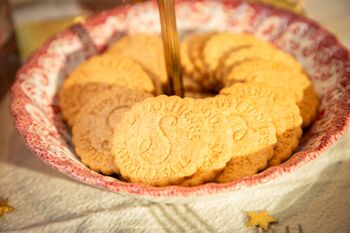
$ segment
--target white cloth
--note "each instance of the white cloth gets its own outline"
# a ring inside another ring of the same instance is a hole
[[[13,127],[11,118],[8,112],[8,97],[1,102],[0,109],[0,199],[7,198],[15,210],[0,219],[0,232],[186,232],[262,232],[245,226],[247,220],[246,211],[268,210],[272,215],[280,219],[279,223],[272,226],[270,232],[283,233],[335,232],[340,233],[350,232],[350,131],[337,144],[315,161],[299,169],[292,174],[276,179],[266,184],[236,192],[230,198],[218,199],[203,203],[191,203],[183,205],[169,205],[152,203],[109,192],[77,182],[61,174],[47,166],[27,149]],[[308,0],[308,15],[313,16],[339,35],[346,45],[350,45],[349,22],[348,10],[350,5],[348,0],[339,0],[335,3],[330,0]]]

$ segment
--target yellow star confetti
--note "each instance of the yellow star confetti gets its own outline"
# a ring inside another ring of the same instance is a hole
[[[250,218],[248,223],[247,224],[248,227],[257,226],[258,226],[266,231],[267,231],[269,224],[274,222],[278,222],[278,219],[273,217],[266,211],[257,212],[253,212],[249,211],[250,212],[247,212],[248,217]]]
[[[5,214],[12,212],[14,209],[14,207],[10,206],[8,202],[8,199],[7,199],[0,201],[0,218]]]

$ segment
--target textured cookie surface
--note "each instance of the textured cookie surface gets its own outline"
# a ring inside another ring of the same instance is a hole
[[[151,79],[150,78],[139,65],[129,58],[118,56],[111,56],[107,54],[100,56],[96,56],[91,58],[76,68],[68,77],[64,82],[60,94],[60,105],[64,119],[65,119],[71,127],[74,123],[75,117],[78,113],[80,108],[90,99],[94,97],[99,92],[110,88],[114,85],[124,86],[130,89],[135,90],[143,91],[151,93],[155,90]]]
[[[185,97],[196,99],[206,99],[204,98],[212,97],[213,95],[212,93],[202,92],[194,92],[188,91],[186,92],[185,93]]]
[[[190,51],[190,58],[192,62],[194,65],[195,69],[200,76],[197,80],[197,82],[201,84],[205,90],[215,90],[216,88],[216,83],[209,71],[207,66],[204,60],[203,53],[204,46],[211,37],[212,36],[216,34],[214,33],[208,32],[206,33],[202,33],[197,36],[197,40],[193,45],[191,50]]]
[[[274,124],[276,128],[277,138],[277,144],[275,148],[273,158],[269,161],[269,165],[272,166],[278,165],[283,162],[290,158],[293,152],[297,148],[300,139],[302,135],[302,131],[301,127],[302,123],[302,117],[301,119],[299,108],[295,105],[290,104],[288,105],[273,105],[269,107],[269,111],[273,119]]]
[[[204,47],[209,39],[216,33],[208,32],[206,33],[197,34],[197,39],[195,43],[193,43],[193,46],[191,50],[190,51],[190,58],[191,60],[194,64],[196,70],[203,76],[207,76],[208,74],[207,68],[203,57],[203,51]]]
[[[191,58],[190,56],[191,50],[193,50],[194,45],[198,40],[201,36],[201,34],[193,34],[189,36],[188,36],[181,42],[180,49],[181,62],[184,74],[189,77],[191,77],[194,81],[198,81],[198,78],[199,80],[201,75],[200,75],[196,69],[194,63]]]
[[[256,58],[272,61],[282,62],[286,65],[290,67],[291,69],[302,70],[301,65],[290,55],[278,49],[271,45],[267,44],[265,45],[254,45],[247,47],[240,48],[232,51],[227,54],[224,59],[222,59],[215,74],[218,79],[225,76],[225,73],[229,72],[234,65],[247,59],[251,59]]]
[[[203,92],[203,88],[196,82],[191,78],[189,76],[185,75],[182,76],[183,80],[183,86],[185,93],[186,91],[193,92]]]
[[[234,85],[221,91],[224,93],[245,99],[251,103],[261,107],[271,116],[273,124],[276,128],[277,142],[270,165],[277,165],[290,157],[294,149],[298,146],[300,138],[302,134],[301,123],[302,125],[302,119],[300,116],[300,112],[295,102],[295,98],[288,98],[288,92],[280,88],[271,87],[265,84],[259,83],[239,83]]]
[[[232,144],[233,142],[232,137],[233,129],[225,126],[229,124],[228,120],[220,111],[211,105],[213,102],[207,99],[202,101],[194,101],[199,107],[199,113],[202,118],[202,125],[201,134],[204,139],[208,139],[206,143],[209,147],[209,152],[205,158],[203,164],[200,166],[195,174],[185,180],[181,185],[184,186],[192,186],[199,185],[207,181],[211,181],[216,176],[217,172],[221,170],[225,167],[227,162],[231,159],[232,149]]]
[[[129,90],[122,87],[113,87],[112,89],[104,91],[98,94],[85,105],[77,116],[77,120],[72,129],[73,141],[77,155],[81,158],[82,162],[95,171],[104,173],[108,175],[114,173],[118,173],[119,169],[114,164],[114,158],[111,153],[111,140],[112,138],[114,125],[119,122],[123,114],[134,104],[152,96],[152,95],[141,92]]]
[[[274,147],[276,144],[276,130],[269,115],[261,109],[255,106],[241,98],[230,95],[224,96],[220,95],[210,99],[215,107],[224,114],[229,123],[226,127],[233,130],[232,134],[233,146],[232,157],[237,157],[247,155],[263,149],[269,149],[272,156]]]
[[[156,88],[156,94],[160,94],[163,92],[162,90],[167,81],[167,77],[164,54],[162,41],[161,37],[157,35],[152,35],[138,34],[136,35],[130,35],[123,38],[116,42],[107,52],[113,55],[122,55],[130,58],[137,62],[148,73],[152,79]]]
[[[226,182],[231,181],[242,175],[248,174],[251,175],[266,167],[267,163],[272,157],[274,153],[274,148],[277,142],[276,133],[276,129],[269,114],[258,108],[258,106],[248,100],[230,95],[213,98],[229,120],[230,122],[227,127],[234,129],[232,136],[233,140],[233,146],[232,157],[223,170],[222,173],[217,176],[216,180],[219,182]]]
[[[220,92],[220,94],[229,95],[233,95],[241,98],[245,98],[249,97],[257,99],[262,98],[266,99],[270,103],[284,103],[288,104],[297,102],[295,94],[290,90],[282,87],[270,86],[264,83],[257,83],[252,82],[248,83],[236,83],[230,86],[223,88]]]
[[[198,106],[193,104],[194,99],[183,99],[176,97],[159,96],[157,97],[148,99],[133,107],[116,127],[113,139],[113,152],[115,156],[115,162],[123,177],[133,182],[159,186],[163,186],[171,184],[179,184],[187,177],[193,175],[203,163],[209,151],[208,145],[205,143],[209,140],[202,135],[202,117],[198,113]]]
[[[198,33],[192,34],[185,38],[185,39],[181,44],[180,53],[181,51],[182,64],[185,74],[192,78],[196,82],[200,84],[204,89],[211,89],[211,85],[215,85],[209,78],[206,66],[203,59],[202,52],[204,46],[206,42],[214,33],[206,33]]]
[[[204,61],[207,66],[209,72],[214,74],[219,64],[221,58],[225,56],[231,50],[240,47],[255,45],[264,45],[268,43],[260,40],[253,36],[245,34],[220,33],[210,37],[206,43],[203,49],[203,57]]]
[[[267,84],[271,86],[280,87],[291,90],[295,93],[297,100],[297,105],[299,106],[303,120],[303,127],[307,127],[311,122],[312,116],[316,116],[318,102],[310,81],[306,75],[301,70],[294,70],[280,62],[272,62],[260,59],[254,59],[250,60],[246,60],[234,66],[230,72],[224,78],[226,85],[229,86],[233,83],[238,82],[254,82]],[[313,107],[304,107],[310,105]]]
[[[221,183],[233,181],[243,177],[253,175],[269,166],[275,166],[288,159],[292,155],[292,151],[298,146],[302,131],[301,126],[302,120],[300,116],[298,107],[294,104],[287,105],[275,105],[265,106],[270,115],[272,116],[273,122],[276,128],[277,143],[272,156],[271,155],[269,149],[265,150],[264,149],[241,157],[233,157],[222,172],[216,177],[216,181]],[[251,99],[251,103],[254,103],[260,106],[263,106],[263,102],[258,100]]]
[[[245,156],[239,157],[233,157],[228,163],[223,171],[216,176],[215,181],[222,183],[231,182],[246,176],[251,176],[256,174],[267,167],[268,160],[265,158],[269,157],[269,150],[266,151],[262,150]]]
[[[309,126],[312,122],[316,118],[319,105],[319,101],[314,89],[312,85],[311,85],[305,89],[303,95],[303,99],[297,103],[300,110],[301,115],[303,119],[303,127],[305,127]]]

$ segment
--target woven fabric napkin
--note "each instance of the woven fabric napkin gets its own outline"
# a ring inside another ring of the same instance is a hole
[[[245,226],[247,219],[246,211],[268,210],[270,214],[280,219],[279,223],[272,226],[269,231],[290,233],[299,232],[350,232],[350,133],[346,134],[337,144],[315,161],[299,169],[293,173],[256,187],[242,190],[232,194],[229,198],[214,198],[210,201],[175,205],[153,203],[106,191],[77,182],[55,171],[41,161],[27,149],[12,125],[12,121],[8,111],[8,99],[4,99],[0,107],[0,142],[0,198],[9,198],[9,203],[16,209],[12,212],[4,215],[0,220],[0,232],[180,232],[261,232],[255,228],[249,228]]]

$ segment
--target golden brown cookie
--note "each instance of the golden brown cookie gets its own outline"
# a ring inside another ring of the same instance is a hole
[[[264,83],[278,88],[281,87],[289,89],[295,93],[297,100],[297,104],[301,111],[301,115],[303,118],[303,127],[307,127],[311,122],[312,116],[316,116],[317,108],[316,103],[318,103],[317,98],[315,94],[311,94],[306,99],[306,95],[313,92],[308,91],[312,86],[311,82],[305,74],[301,71],[292,69],[283,63],[268,61],[260,59],[249,59],[251,60],[246,60],[234,66],[230,72],[224,77],[224,81],[227,87],[236,82],[249,82]],[[312,104],[312,108],[308,107],[309,111],[305,111],[309,102]]]
[[[201,116],[196,113],[198,106],[194,105],[191,99],[182,99],[178,97],[157,96],[144,101],[134,106],[123,118],[116,126],[113,141],[113,153],[115,156],[115,162],[123,177],[132,182],[158,186],[163,186],[171,184],[179,184],[187,177],[193,175],[203,163],[209,151],[208,145],[205,144],[209,140],[202,135],[202,127]]]
[[[192,48],[190,51],[190,58],[196,70],[199,75],[199,79],[196,81],[199,83],[203,86],[204,89],[208,90],[212,90],[216,89],[216,83],[211,74],[208,72],[207,67],[203,59],[203,50],[206,43],[209,39],[212,36],[216,34],[212,32],[202,32],[204,33],[197,34],[197,39],[193,44]]]
[[[152,96],[151,94],[130,90],[122,87],[114,86],[113,88],[103,91],[98,94],[83,106],[80,112],[76,117],[76,121],[72,129],[73,141],[77,155],[81,158],[82,162],[96,172],[101,172],[108,175],[114,173],[118,173],[119,169],[114,164],[114,158],[111,153],[111,140],[112,138],[114,125],[119,122],[123,114],[134,104]]]
[[[156,94],[161,94],[164,92],[162,90],[167,81],[167,77],[164,54],[162,40],[160,36],[156,35],[136,34],[138,35],[130,35],[123,38],[116,42],[107,52],[111,54],[127,56],[137,62],[149,75],[152,79],[154,83],[156,90]]]
[[[260,171],[266,168],[268,162],[267,155],[270,152],[268,148],[267,151],[261,150],[263,151],[258,151],[248,155],[240,157],[233,157],[227,164],[224,170],[216,176],[215,181],[221,183],[231,182],[246,176],[251,176],[256,174]]]
[[[206,43],[210,38],[212,36],[216,34],[212,32],[202,32],[204,33],[193,34],[196,35],[196,40],[193,44],[192,48],[190,51],[190,58],[194,65],[196,70],[203,76],[206,77],[208,76],[207,68],[205,63],[203,59],[203,50]]]
[[[299,108],[294,104],[283,104],[285,105],[272,104],[267,107],[269,114],[273,117],[273,122],[276,128],[277,144],[275,148],[274,155],[269,163],[270,166],[274,165],[278,165],[282,162],[286,161],[292,154],[292,152],[297,148],[300,139],[302,135],[302,131],[301,127],[302,123],[302,117],[301,119]]]
[[[252,82],[250,83],[236,83],[230,86],[224,88],[220,90],[220,94],[229,95],[233,95],[237,97],[243,98],[247,98],[249,97],[257,99],[262,98],[270,103],[279,103],[292,104],[297,102],[294,92],[286,88],[273,86],[263,83],[256,83]]]
[[[201,86],[191,78],[186,75],[183,75],[183,87],[185,92],[203,92],[203,90]]]
[[[180,51],[181,63],[184,75],[189,78],[193,79],[194,82],[199,80],[201,75],[196,69],[192,60],[190,56],[190,53],[194,46],[193,44],[201,37],[201,34],[193,34],[189,36],[188,36],[181,42],[180,47]]]
[[[305,127],[309,126],[316,117],[317,115],[319,105],[319,101],[314,89],[312,85],[311,85],[305,89],[303,94],[303,99],[297,103],[300,110],[301,115],[303,119],[303,127]]]
[[[302,135],[302,130],[301,128],[302,120],[299,109],[296,105],[283,105],[276,107],[271,107],[269,110],[273,117],[274,125],[276,126],[277,138],[277,144],[275,148],[274,156],[272,158],[269,162],[269,166],[276,166],[290,158],[294,150],[298,147],[300,139]]]
[[[246,100],[255,105],[263,108],[271,116],[273,123],[276,128],[277,142],[272,160],[270,161],[270,165],[276,165],[288,159],[299,144],[299,140],[302,134],[301,123],[302,125],[302,120],[299,109],[295,103],[295,98],[288,98],[287,92],[285,90],[269,86],[262,83],[237,83],[228,88],[223,89],[221,93],[224,94],[229,94]]]
[[[187,36],[181,44],[180,50],[181,56],[181,61],[183,69],[185,74],[191,78],[196,82],[206,89],[210,89],[213,84],[209,79],[205,64],[202,58],[202,51],[205,43],[210,37],[214,33],[201,32],[203,33],[197,33]]]
[[[232,157],[231,159],[223,170],[215,179],[219,182],[226,182],[231,181],[243,175],[250,175],[254,174],[261,169],[265,168],[268,162],[272,157],[274,153],[274,148],[277,142],[276,135],[276,130],[271,118],[263,109],[245,99],[236,97],[231,95],[214,97],[213,99],[219,100],[219,105],[221,109],[228,118],[231,123],[227,126],[234,129],[233,138],[233,145]]]
[[[212,36],[208,39],[204,46],[203,51],[203,58],[206,65],[207,69],[210,74],[214,74],[219,65],[220,59],[228,53],[233,49],[244,46],[259,45],[264,45],[268,43],[258,39],[253,36],[245,34],[236,34],[225,32],[223,33],[219,33]]]
[[[76,84],[66,85],[66,87],[60,91],[60,107],[62,112],[63,118],[68,124],[71,128],[74,125],[75,119],[81,108],[83,106],[91,99],[95,97],[100,92],[110,89],[113,85],[101,83],[78,83]]]
[[[247,59],[259,58],[264,60],[282,62],[286,65],[290,67],[291,69],[302,70],[302,66],[290,55],[282,51],[271,45],[268,44],[264,45],[258,45],[240,48],[240,49],[230,51],[228,55],[223,59],[221,61],[215,74],[218,79],[224,77],[226,73],[230,71],[234,65]]]
[[[232,142],[233,144],[232,135],[233,129],[225,127],[231,123],[228,120],[220,111],[212,106],[212,101],[202,100],[204,101],[197,100],[193,102],[200,108],[198,113],[201,118],[202,129],[201,130],[201,137],[207,141],[203,141],[209,148],[209,152],[206,156],[203,163],[199,167],[196,173],[190,177],[186,178],[186,180],[180,185],[185,186],[194,186],[202,184],[215,178],[216,174],[223,169],[231,158],[232,150]]]
[[[195,99],[204,99],[209,97],[213,97],[213,94],[212,93],[204,92],[192,92],[189,91],[185,92],[185,97],[187,97]]]
[[[154,87],[150,78],[139,65],[129,58],[118,56],[111,56],[106,54],[101,56],[95,56],[83,63],[74,70],[63,83],[63,86],[60,92],[60,105],[64,119],[65,119],[71,127],[74,124],[75,118],[82,106],[91,98],[98,93],[103,90],[109,89],[111,86],[116,85],[124,86],[130,89],[148,92],[152,93],[154,91]]]
[[[268,156],[270,158],[273,154],[273,149],[276,144],[276,130],[269,115],[263,109],[256,106],[241,98],[230,95],[225,96],[223,95],[219,95],[215,97],[206,100],[212,101],[213,105],[222,112],[229,122],[227,127],[233,130],[232,135],[233,144],[232,157],[244,156],[258,151],[265,150],[269,151]]]

